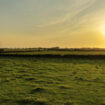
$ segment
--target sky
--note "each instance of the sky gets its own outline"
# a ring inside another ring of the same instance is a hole
[[[92,48],[94,47],[101,48],[105,48],[105,0],[0,0],[0,47],[20,48],[29,47],[55,47],[57,46],[65,48],[77,48],[88,47]]]

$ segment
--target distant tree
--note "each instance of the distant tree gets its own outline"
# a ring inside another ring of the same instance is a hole
[[[53,47],[49,49],[53,50],[59,50],[61,48],[57,47]]]
[[[1,54],[4,50],[5,49],[0,48],[0,52]]]

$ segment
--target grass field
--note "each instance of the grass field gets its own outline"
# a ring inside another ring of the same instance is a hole
[[[38,57],[11,57],[13,56],[7,57],[2,57],[1,55],[0,60],[0,105],[105,105],[105,60],[103,59],[92,59],[86,58],[87,59],[76,58],[78,59],[70,58],[56,58]]]

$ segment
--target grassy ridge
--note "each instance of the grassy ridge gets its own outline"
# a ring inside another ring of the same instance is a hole
[[[91,60],[87,58],[88,59],[84,59],[64,58],[48,58],[38,57],[40,58],[32,57],[0,57],[0,105],[105,105],[105,93],[104,95],[105,89],[105,60],[101,59],[93,59]]]

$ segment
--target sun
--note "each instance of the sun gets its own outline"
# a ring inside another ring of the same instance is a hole
[[[105,37],[105,25],[101,26],[100,30],[102,35]]]

